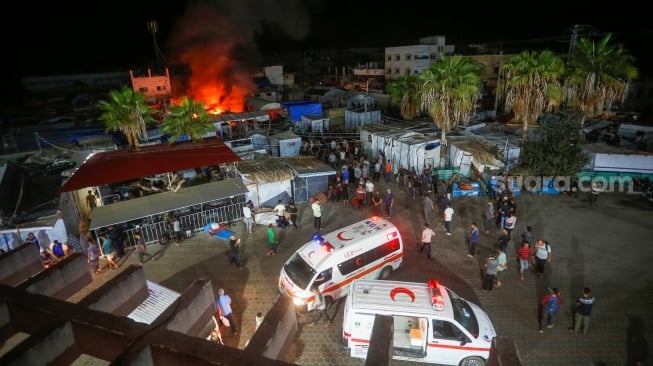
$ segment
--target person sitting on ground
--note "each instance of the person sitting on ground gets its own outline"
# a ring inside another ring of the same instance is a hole
[[[51,250],[52,254],[58,259],[63,259],[65,256],[65,252],[63,244],[58,241],[59,240],[54,240]]]

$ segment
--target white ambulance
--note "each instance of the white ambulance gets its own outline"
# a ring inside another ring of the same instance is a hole
[[[328,304],[348,294],[349,285],[355,280],[360,278],[385,279],[401,265],[404,256],[402,239],[399,230],[388,220],[378,217],[371,217],[324,235],[316,234],[311,241],[299,248],[286,262],[281,269],[278,286],[281,293],[292,298],[300,313],[313,310],[315,297],[311,290],[314,286],[318,288]]]
[[[489,356],[492,340],[497,334],[487,314],[478,306],[460,297],[434,280],[427,283],[421,283],[375,280],[356,280],[350,288],[344,311],[343,328],[343,342],[349,350],[352,357],[366,358],[371,338],[375,315],[392,316],[394,325],[392,359],[449,365],[472,366],[480,366],[485,365]]]

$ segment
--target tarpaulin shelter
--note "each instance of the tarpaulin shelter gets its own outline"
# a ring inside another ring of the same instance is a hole
[[[311,114],[312,115],[322,115],[322,107],[321,103],[317,102],[303,101],[294,101],[292,102],[285,102],[281,103],[281,107],[287,110],[291,121],[294,122],[300,122],[303,115]]]

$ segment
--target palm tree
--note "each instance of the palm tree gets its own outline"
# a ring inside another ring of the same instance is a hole
[[[525,51],[511,58],[502,67],[506,76],[502,88],[506,94],[505,102],[507,111],[512,109],[515,115],[515,119],[523,123],[522,136],[522,144],[528,140],[528,127],[535,122],[542,111],[555,109],[563,96],[559,81],[564,72],[564,64],[563,60],[547,50],[539,52],[535,51]]]
[[[602,113],[612,114],[611,107],[613,103],[619,103],[624,100],[629,82],[638,77],[638,70],[633,66],[634,58],[626,53],[622,47],[608,45],[612,35],[610,33],[597,43],[586,38],[581,38],[576,49],[569,56],[565,86],[565,98],[569,105],[578,107],[584,114],[581,123],[588,117],[596,116]]]
[[[395,105],[399,103],[401,117],[406,120],[413,120],[417,115],[420,104],[420,99],[419,90],[421,85],[419,79],[416,75],[405,75],[400,78],[392,81],[388,84],[388,90],[391,96],[390,103]]]
[[[135,150],[140,150],[139,138],[143,138],[147,136],[147,125],[154,123],[153,110],[146,102],[146,96],[142,92],[138,92],[126,87],[119,91],[115,90],[110,92],[108,101],[103,100],[98,102],[98,106],[103,112],[97,119],[105,121],[106,131],[119,131],[124,134],[130,147],[134,147]]]
[[[470,116],[481,89],[481,81],[482,69],[475,61],[459,56],[444,57],[437,63],[433,64],[418,77],[422,85],[420,94],[422,110],[427,111],[435,123],[441,130],[441,143],[446,146],[446,133],[455,127],[460,122],[468,125]],[[441,155],[440,166],[444,166],[446,158],[446,148]]]
[[[170,145],[179,138],[186,136],[192,141],[195,142],[203,138],[203,135],[211,131],[215,131],[216,127],[213,124],[211,116],[206,110],[203,103],[197,102],[190,98],[184,97],[179,105],[174,105],[171,109],[170,114],[165,117],[162,124],[162,132],[170,135]]]

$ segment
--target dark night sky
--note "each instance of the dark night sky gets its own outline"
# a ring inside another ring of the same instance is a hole
[[[42,5],[24,1],[12,5],[14,10],[5,9],[1,16],[5,47],[5,73],[15,78],[20,76],[86,72],[123,71],[150,63],[154,60],[153,39],[146,26],[146,21],[154,19],[159,23],[158,44],[167,58],[188,38],[189,28],[201,23],[191,38],[211,37],[235,39],[250,52],[262,54],[291,49],[307,50],[328,47],[380,47],[416,44],[420,36],[445,35],[448,44],[502,42],[506,48],[519,45],[519,50],[542,48],[546,44],[556,44],[563,50],[567,48],[571,27],[575,24],[591,26],[598,32],[614,33],[614,43],[623,43],[627,50],[640,59],[645,58],[653,31],[653,16],[635,1],[615,2],[607,6],[594,1],[573,2],[569,1],[525,2],[518,6],[499,6],[500,2],[487,2],[483,5],[473,5],[469,2],[409,1],[387,3],[378,1],[220,0],[193,2],[138,0],[134,1],[115,0],[106,2],[71,1],[47,2]],[[208,18],[197,22],[188,15],[198,4],[208,4],[226,17],[220,17],[211,12],[199,11],[194,16]]]

